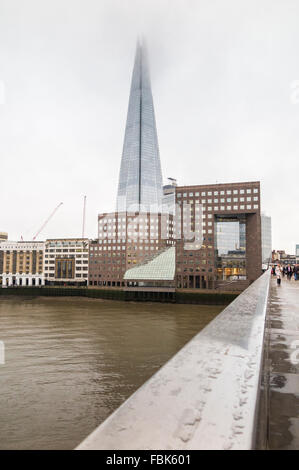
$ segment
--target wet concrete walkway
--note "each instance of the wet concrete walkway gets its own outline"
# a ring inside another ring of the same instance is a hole
[[[270,294],[270,299],[267,322],[268,326],[267,383],[268,381],[267,444],[268,449],[299,449],[299,281],[289,280],[284,278],[280,286],[277,286],[276,279],[271,279]]]

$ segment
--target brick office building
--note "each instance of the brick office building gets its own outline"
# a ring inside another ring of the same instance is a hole
[[[138,214],[120,213],[101,214],[98,218],[99,230],[98,239],[91,242],[89,252],[89,285],[101,287],[126,287],[125,274],[129,269],[139,265],[144,265],[170,246],[175,246],[175,289],[198,289],[243,290],[261,274],[261,227],[260,204],[260,182],[255,182],[176,187],[175,193],[176,215],[142,213]],[[196,234],[202,231],[201,243],[194,243],[185,237],[185,207],[190,207],[190,229]],[[197,221],[197,211],[201,213],[201,222]]]
[[[176,288],[181,289],[223,289],[230,290],[234,289],[241,290],[246,287],[261,274],[261,228],[260,205],[260,182],[246,182],[240,183],[205,185],[177,187],[176,192],[176,206],[182,208],[184,203],[192,206],[191,219],[195,219],[198,204],[202,204],[202,229],[203,235],[201,249],[186,250],[184,237],[176,241]],[[183,225],[183,216],[180,221]]]

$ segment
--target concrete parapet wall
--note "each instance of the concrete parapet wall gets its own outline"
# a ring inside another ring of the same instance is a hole
[[[239,296],[138,390],[88,437],[79,445],[77,449],[139,449],[250,449],[254,447],[256,420],[259,395],[266,310],[268,298],[270,271],[267,271]]]

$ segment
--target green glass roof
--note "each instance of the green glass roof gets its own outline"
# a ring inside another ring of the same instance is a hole
[[[124,280],[173,280],[175,275],[175,247],[170,247],[163,252],[158,255],[153,259],[144,264],[137,266],[126,271],[124,276]]]

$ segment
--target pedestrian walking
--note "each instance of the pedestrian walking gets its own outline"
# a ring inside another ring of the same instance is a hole
[[[275,271],[277,281],[277,285],[280,286],[281,282],[281,275],[282,277],[281,269],[279,265],[277,265]]]
[[[292,269],[290,265],[290,263],[287,267],[287,276],[288,280],[291,280],[292,274]]]

